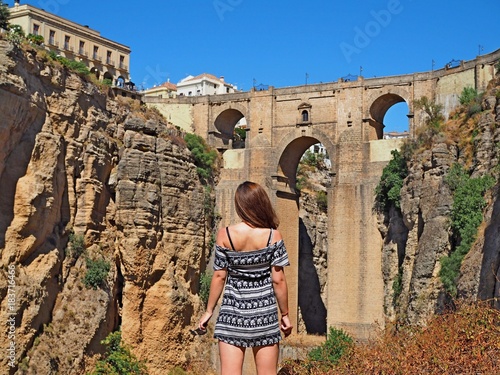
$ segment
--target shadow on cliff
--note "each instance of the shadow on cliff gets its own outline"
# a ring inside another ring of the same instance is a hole
[[[492,300],[495,308],[500,309],[500,252],[500,189],[494,205],[490,223],[486,229],[484,236],[485,240],[483,248],[483,257],[480,276],[478,295],[479,299],[484,300]]]
[[[302,219],[299,219],[299,274],[298,297],[298,301],[303,320],[308,334],[314,334],[325,335],[327,330],[326,323],[326,319],[327,315],[325,306],[321,298],[321,291],[319,277],[313,262],[313,244]]]

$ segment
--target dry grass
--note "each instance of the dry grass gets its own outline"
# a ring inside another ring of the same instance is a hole
[[[300,363],[290,364],[280,374],[286,375],[311,374],[317,375],[322,374],[334,375],[385,374],[415,375],[428,374],[498,374],[500,367],[500,311],[494,309],[485,303],[460,306],[457,311],[435,316],[425,328],[406,327],[397,332],[383,331],[378,338],[367,344],[353,347],[348,355],[344,357],[338,365],[327,370],[318,368],[314,363]]]

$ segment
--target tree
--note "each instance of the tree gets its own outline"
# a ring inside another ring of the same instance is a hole
[[[432,101],[424,95],[423,97],[419,99],[414,101],[415,108],[424,110],[423,111],[427,114],[429,118],[427,123],[432,126],[438,126],[438,124],[444,120],[442,113],[443,106]]]
[[[9,22],[10,12],[8,8],[8,5],[4,3],[0,0],[0,28],[7,29],[8,29],[9,25]]]

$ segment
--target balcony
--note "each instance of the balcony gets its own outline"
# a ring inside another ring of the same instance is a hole
[[[93,53],[92,58],[97,61],[102,61],[102,57],[99,55],[95,53]]]
[[[74,48],[73,47],[68,44],[70,43],[65,43],[64,46],[64,50],[69,51],[73,53],[74,52]]]
[[[59,42],[56,42],[53,38],[49,38],[48,44],[52,46],[54,46],[58,48],[59,46]]]
[[[106,64],[112,66],[116,65],[115,64],[115,61],[109,58],[106,59]]]
[[[84,49],[80,48],[78,52],[79,55],[83,56],[88,57],[88,54]]]
[[[119,67],[119,69],[123,70],[127,70],[128,72],[128,66],[122,62],[120,62]]]

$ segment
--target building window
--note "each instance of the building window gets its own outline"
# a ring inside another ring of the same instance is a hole
[[[86,55],[85,50],[85,43],[84,41],[80,41],[79,44],[79,54],[82,55]]]
[[[100,60],[99,55],[98,57],[98,53],[99,47],[98,46],[94,46],[93,51],[93,59],[96,60]]]
[[[40,26],[37,24],[33,24],[33,34],[35,35],[39,35]]]
[[[49,33],[49,44],[52,45],[56,45],[55,42],[55,32],[54,30],[50,30]]]
[[[126,69],[124,62],[125,58],[123,55],[120,55],[119,68],[122,69]]]
[[[302,113],[302,122],[308,122],[309,120],[309,114],[307,110],[303,110]]]
[[[107,50],[109,51],[107,51],[106,63],[111,65],[113,64],[111,59],[112,55],[112,51]]]
[[[70,50],[70,36],[66,35],[65,37],[64,44],[64,49],[66,50]]]

